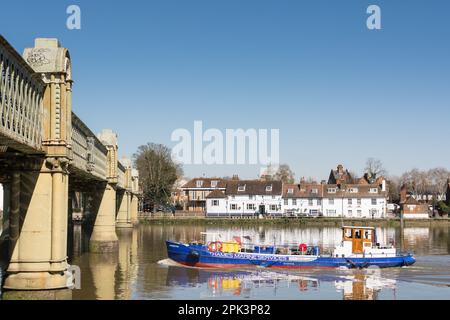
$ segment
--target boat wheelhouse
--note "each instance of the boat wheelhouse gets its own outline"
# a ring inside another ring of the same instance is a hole
[[[376,229],[372,227],[365,227],[345,226],[341,228],[343,233],[342,237],[342,241],[340,245],[335,247],[333,254],[334,257],[363,257],[367,256],[374,257],[378,256],[381,257],[396,257],[396,249],[393,245],[389,246],[382,246],[377,242]]]

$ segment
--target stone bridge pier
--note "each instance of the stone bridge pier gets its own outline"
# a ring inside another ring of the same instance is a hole
[[[71,159],[72,148],[71,141],[71,96],[72,86],[70,56],[68,50],[60,47],[58,41],[53,39],[37,39],[33,49],[26,49],[24,55],[28,57],[28,61],[35,63],[35,71],[39,72],[41,78],[39,84],[42,97],[42,150],[38,150],[34,156],[8,153],[10,160],[5,162],[8,168],[9,178],[9,225],[10,259],[4,289],[34,290],[66,288],[70,279],[67,260],[68,187],[69,163]],[[45,51],[49,54],[48,64],[36,63],[35,54]],[[37,78],[36,73],[32,77]]]

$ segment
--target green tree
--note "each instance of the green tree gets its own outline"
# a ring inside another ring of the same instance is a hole
[[[450,214],[450,206],[445,203],[444,201],[440,201],[438,204],[439,209],[442,213],[446,214]]]
[[[134,160],[135,166],[139,172],[139,180],[143,191],[144,199],[154,206],[168,202],[173,186],[179,176],[183,176],[183,171],[181,166],[173,161],[171,157],[171,150],[167,147],[160,144],[149,143],[145,145],[141,145],[133,156]]]

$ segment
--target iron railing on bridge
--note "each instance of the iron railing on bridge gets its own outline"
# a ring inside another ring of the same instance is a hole
[[[84,172],[88,172],[104,181],[106,179],[107,163],[107,156],[108,150],[98,139],[76,114],[72,112],[72,139],[73,161],[73,165]]]
[[[35,73],[32,69],[8,42],[0,35],[0,145],[10,146],[20,151],[25,148],[29,152],[37,152],[41,151],[42,144],[42,129],[44,84],[39,75]]]

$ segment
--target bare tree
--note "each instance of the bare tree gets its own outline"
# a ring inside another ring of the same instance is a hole
[[[282,183],[287,183],[291,184],[294,183],[294,174],[293,172],[287,164],[284,164],[280,165],[277,171],[274,176],[274,179],[280,181],[284,182]]]
[[[371,177],[376,178],[380,176],[384,176],[388,174],[384,167],[381,161],[381,160],[373,158],[368,158],[366,162],[365,172],[369,174]]]
[[[444,168],[437,168],[431,169],[427,171],[420,170],[415,168],[411,170],[404,173],[400,178],[400,183],[405,186],[412,191],[413,195],[418,196],[427,196],[428,198],[422,200],[432,200],[428,197],[432,197],[436,200],[443,197],[446,191],[447,185],[447,180],[450,176],[450,172]]]
[[[387,178],[387,184],[389,201],[393,203],[399,203],[400,199],[400,192],[401,186],[400,177],[395,176],[391,176]]]
[[[450,173],[447,169],[443,168],[433,168],[435,169],[431,169],[427,172],[432,187],[431,188],[432,193],[434,196],[437,201],[439,198],[443,198],[447,190],[447,181],[450,177]]]

